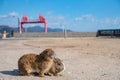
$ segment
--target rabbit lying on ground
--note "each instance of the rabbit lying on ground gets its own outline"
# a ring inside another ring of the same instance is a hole
[[[55,76],[56,76],[62,71],[65,69],[65,66],[61,59],[57,58],[54,58],[53,61],[54,61],[52,66],[48,73],[49,74],[50,73],[54,75]]]
[[[46,75],[53,76],[51,75],[56,76],[60,76],[58,75],[62,76],[61,75],[60,73],[65,70],[65,66],[63,62],[61,62],[63,61],[58,58],[54,58],[53,61],[54,61],[52,66],[48,72],[44,74]],[[34,73],[32,74],[36,76],[40,75],[36,72]]]
[[[40,77],[44,77],[46,72],[47,74],[48,72],[51,68],[53,66],[54,60],[53,62],[54,56],[54,51],[51,49],[46,49],[38,55],[36,54],[31,54],[33,53],[24,55],[21,57],[20,58],[18,61],[18,64],[19,74],[25,76],[23,75],[28,75],[28,76],[35,72],[37,72],[38,73]]]

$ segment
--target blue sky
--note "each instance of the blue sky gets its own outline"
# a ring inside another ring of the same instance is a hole
[[[22,15],[25,14],[30,18],[28,19],[38,19],[39,15],[39,14],[43,14],[46,19],[47,19],[48,23],[48,27],[55,28],[62,28],[70,29],[74,31],[92,31],[96,31],[99,29],[120,29],[120,0],[0,0],[0,25],[9,25],[13,27],[17,27],[17,18],[18,16],[21,20]],[[28,25],[23,26],[25,27],[39,25],[44,26],[41,24],[32,24]],[[16,16],[17,17],[12,17],[12,16]]]

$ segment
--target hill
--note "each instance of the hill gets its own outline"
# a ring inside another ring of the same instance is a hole
[[[13,29],[15,29],[6,25],[0,25],[0,33],[2,33],[5,29],[8,33]]]
[[[38,26],[33,26],[35,27],[31,27],[23,28],[23,32],[44,32],[44,27]],[[1,32],[5,30],[9,33],[13,28],[14,32],[18,32],[18,28],[14,28],[9,26],[4,25],[0,25],[0,32]],[[49,28],[48,26],[48,32],[63,32],[63,30],[59,28]],[[67,32],[72,32],[72,30],[68,30],[67,28]]]

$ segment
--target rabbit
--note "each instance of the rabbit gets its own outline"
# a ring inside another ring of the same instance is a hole
[[[54,52],[52,49],[46,49],[38,55],[33,53],[27,54],[26,54],[19,58],[21,59],[18,60],[18,64],[19,74],[25,76],[25,75],[29,76],[33,74],[31,73],[37,72],[38,73],[40,77],[44,77],[45,76],[45,72],[46,74],[51,68],[54,62],[53,60],[54,58],[55,53]]]
[[[60,72],[64,70],[65,68],[65,66],[61,59],[57,58],[54,58],[53,60],[54,62],[52,66],[47,74],[50,75],[48,74],[53,74],[54,76],[58,76]]]
[[[62,74],[59,74],[59,73],[65,70],[65,66],[61,59],[57,58],[54,58],[53,60],[53,64],[49,71],[46,73],[45,74],[45,75],[54,76],[58,76]],[[32,74],[35,76],[38,76],[39,74],[37,72]]]

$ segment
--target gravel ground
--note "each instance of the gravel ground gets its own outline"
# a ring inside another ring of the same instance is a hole
[[[87,37],[85,38],[69,38],[65,39],[61,38],[44,38],[38,39],[40,38],[35,39],[25,40],[0,40],[0,80],[120,80],[120,39],[110,39],[98,38],[90,37],[92,38]],[[47,76],[43,78],[35,76],[20,76],[18,75],[18,71],[17,62],[20,57],[24,54],[33,52],[37,54],[38,54],[46,48],[53,48],[56,53],[56,56],[62,59],[66,67],[66,69],[63,76]]]

